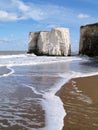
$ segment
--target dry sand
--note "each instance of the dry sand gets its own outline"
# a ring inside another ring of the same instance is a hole
[[[98,76],[92,76],[90,77],[82,78],[78,78],[70,80],[67,84],[64,85],[61,89],[56,95],[60,96],[60,97],[64,104],[64,107],[67,113],[67,115],[64,120],[64,125],[63,130],[98,130]]]

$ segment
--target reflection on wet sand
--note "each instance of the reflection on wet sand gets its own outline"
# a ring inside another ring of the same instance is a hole
[[[19,69],[22,67],[15,67],[15,73],[10,76],[0,78],[0,130],[26,130],[31,129],[33,130],[41,128],[43,129],[45,126],[46,125],[45,112],[42,105],[43,95],[46,92],[48,92],[58,79],[57,77],[47,76],[42,76],[44,75],[39,76],[33,75],[32,77],[31,72],[33,70],[28,70],[32,67],[24,67],[26,68],[25,70],[23,66],[22,68],[24,69]],[[34,74],[33,72],[32,74]]]
[[[40,101],[41,103],[41,96],[33,93],[30,88],[21,87],[16,89],[15,93],[10,93],[9,97],[5,98],[6,97],[2,97],[0,101],[0,129],[3,130],[20,130],[28,130],[30,128],[39,128],[44,127],[45,123],[45,119],[44,114],[45,116],[44,109],[43,111]]]

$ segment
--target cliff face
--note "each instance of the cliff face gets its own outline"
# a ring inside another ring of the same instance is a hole
[[[28,52],[30,53],[34,52],[32,53],[36,53],[38,51],[37,48],[37,43],[40,32],[30,32],[29,35],[29,47]]]
[[[37,55],[48,55],[63,56],[67,56],[71,54],[70,40],[69,35],[69,30],[65,28],[54,28],[49,32],[31,32],[29,36],[29,47],[28,52],[31,53],[35,53]]]
[[[98,56],[98,23],[94,23],[96,24],[85,25],[87,26],[81,26],[80,31],[80,41],[79,52],[80,54],[84,54],[90,56]]]

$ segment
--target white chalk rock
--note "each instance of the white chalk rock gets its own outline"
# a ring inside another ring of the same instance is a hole
[[[29,40],[30,38],[29,43],[29,51],[27,52],[31,52],[34,53],[38,55],[47,55],[62,56],[66,56],[71,55],[70,39],[69,34],[69,29],[65,28],[54,28],[49,32],[37,32],[31,33],[29,37],[30,37]]]

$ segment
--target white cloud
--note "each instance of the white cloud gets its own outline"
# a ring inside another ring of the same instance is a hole
[[[82,14],[82,13],[77,16],[77,17],[81,19],[88,18],[91,16],[87,14]]]
[[[37,7],[37,5],[33,4],[32,6],[28,5],[27,5],[23,2],[19,0],[12,0],[13,4],[18,10],[20,14],[18,15],[20,15],[19,20],[26,19],[30,19],[30,18],[34,20],[42,20],[43,18],[43,11],[39,8],[41,7]]]
[[[72,19],[74,14],[72,11],[73,10],[67,9],[65,8],[57,5],[53,5],[49,4],[51,5],[36,4],[32,2],[33,3],[26,3],[21,0],[10,0],[10,8],[6,8],[5,10],[4,6],[4,2],[3,4],[3,8],[0,12],[0,21],[11,21],[26,20],[30,19],[40,22],[54,25],[57,24],[61,23],[65,23],[65,21],[70,21],[71,17]]]
[[[40,8],[39,6],[38,8],[36,4],[33,4],[33,7],[24,3],[22,0],[11,0],[9,1],[10,5],[10,6],[7,7],[6,3],[2,1],[1,2],[2,6],[3,4],[2,8],[0,4],[1,11],[0,9],[0,21],[14,21],[21,20],[32,19],[37,21],[40,20],[44,19],[43,12]],[[4,6],[5,4],[5,8]]]
[[[9,7],[5,6],[7,8],[4,8],[4,0],[2,0],[1,1],[3,2],[3,6],[2,6],[3,8],[2,9],[0,4],[1,11],[0,9],[0,21],[13,21],[26,20],[30,19],[34,20],[38,22],[38,24],[43,25],[47,24],[48,26],[48,28],[52,26],[62,25],[60,26],[62,26],[66,24],[67,26],[71,24],[79,24],[79,25],[84,22],[88,22],[90,20],[92,21],[92,18],[90,16],[91,15],[84,14],[80,13],[82,14],[76,15],[78,14],[77,11],[61,6],[57,5],[48,4],[44,3],[46,4],[37,4],[32,2],[32,3],[27,2],[23,2],[23,0],[5,0],[5,1],[9,2],[10,4],[10,6]],[[85,21],[81,21],[81,19],[84,19],[85,17]],[[89,17],[91,18],[89,19],[88,19]]]
[[[72,10],[64,8],[64,7],[56,5],[48,4],[36,4],[32,2],[33,3],[30,3],[26,2],[26,3],[21,0],[9,0],[10,4],[10,5],[8,8],[5,2],[6,10],[4,7],[4,1],[3,4],[3,8],[1,13],[2,13],[0,20],[1,21],[12,21],[32,19],[32,20],[45,22],[45,21],[49,23],[55,24],[57,21],[58,25],[60,22],[66,21],[72,18],[74,14],[72,11]],[[1,9],[1,5],[0,7]]]
[[[18,20],[17,15],[14,13],[9,13],[5,11],[0,10],[0,21],[14,21]]]

